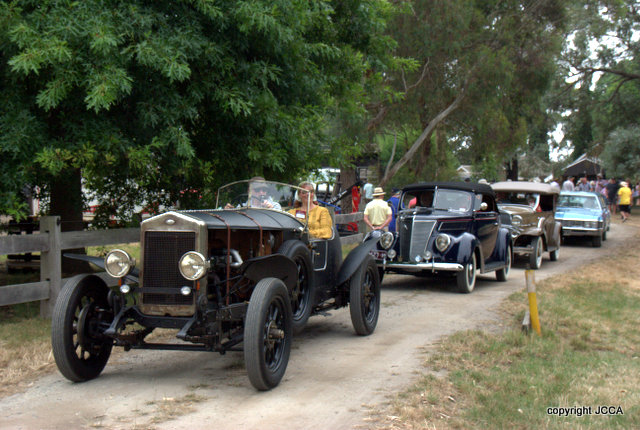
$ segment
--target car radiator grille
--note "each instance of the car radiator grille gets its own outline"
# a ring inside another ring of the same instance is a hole
[[[195,287],[195,282],[186,280],[179,272],[178,265],[180,259],[184,253],[195,249],[196,234],[192,232],[165,232],[150,231],[145,232],[143,280],[143,294],[142,303],[156,305],[193,305],[194,295],[185,296],[181,294],[144,293],[144,288],[178,288],[185,286]]]
[[[404,220],[399,227],[400,235],[400,247],[402,260],[414,262],[417,255],[422,257],[435,226],[436,221],[430,220],[424,220],[417,217],[415,218],[408,218]]]

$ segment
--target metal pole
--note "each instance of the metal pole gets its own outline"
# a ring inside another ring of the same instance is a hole
[[[529,305],[529,310],[532,328],[536,331],[538,335],[541,335],[541,331],[538,312],[537,303],[535,281],[534,270],[528,269],[525,272],[526,283],[528,295]]]

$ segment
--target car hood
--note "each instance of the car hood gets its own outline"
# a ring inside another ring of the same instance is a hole
[[[570,218],[590,219],[595,218],[599,218],[602,214],[600,210],[596,209],[572,208],[558,207],[556,211],[555,216],[557,219]]]
[[[524,205],[520,205],[512,204],[514,205],[506,204],[503,205],[501,204],[498,205],[500,211],[502,212],[506,212],[512,214],[530,214],[534,212],[533,208]]]

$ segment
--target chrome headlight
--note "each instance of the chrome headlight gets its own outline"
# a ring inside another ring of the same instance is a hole
[[[517,228],[521,226],[522,222],[522,217],[519,215],[514,215],[512,218],[512,225]]]
[[[108,253],[105,258],[105,269],[109,275],[116,278],[120,278],[126,276],[132,270],[135,265],[135,259],[132,257],[125,251],[116,248]]]
[[[388,249],[392,246],[394,240],[394,236],[393,233],[389,232],[385,232],[381,237],[379,242],[383,249],[387,250]]]
[[[436,247],[440,252],[444,252],[449,246],[451,242],[451,238],[449,235],[445,234],[440,234],[436,237],[435,244]]]
[[[179,270],[182,276],[187,280],[194,281],[203,277],[209,269],[210,265],[209,261],[207,261],[203,255],[194,251],[189,251],[182,256],[179,262]]]

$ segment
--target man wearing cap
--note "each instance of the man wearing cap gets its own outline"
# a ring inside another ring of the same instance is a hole
[[[388,226],[392,219],[392,211],[387,202],[383,199],[385,194],[384,190],[380,187],[376,187],[373,192],[373,200],[366,205],[364,212],[364,221],[371,230],[388,230]]]

